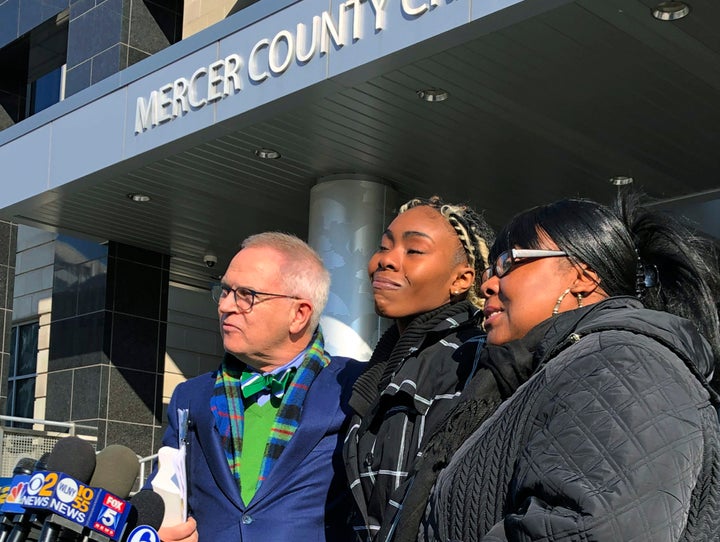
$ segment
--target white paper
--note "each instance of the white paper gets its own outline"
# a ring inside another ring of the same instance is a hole
[[[165,511],[162,524],[163,527],[177,525],[183,523],[187,520],[187,502],[186,457],[186,433],[189,422],[187,409],[178,409],[178,419],[179,437],[178,448],[163,446],[158,451],[158,468],[157,473],[151,483],[153,490],[161,496],[165,505]]]
[[[180,449],[164,446],[158,452],[158,471],[151,483],[153,490],[161,496],[165,505],[165,511],[162,524],[163,527],[177,525],[187,520],[185,466],[185,448]]]

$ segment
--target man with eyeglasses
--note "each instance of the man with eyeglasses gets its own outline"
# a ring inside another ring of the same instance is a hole
[[[309,540],[341,542],[354,538],[347,524],[350,502],[341,456],[349,393],[363,365],[347,358],[331,357],[324,349],[322,333],[317,322],[328,298],[330,277],[317,254],[307,244],[294,236],[270,231],[247,238],[211,294],[218,305],[221,332],[226,353],[219,369],[177,386],[168,408],[169,426],[162,443],[176,448],[179,436],[179,412],[187,411],[188,522],[159,529],[163,541],[272,541]]]

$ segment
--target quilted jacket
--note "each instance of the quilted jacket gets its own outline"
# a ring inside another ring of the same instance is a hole
[[[498,541],[720,541],[720,426],[716,409],[717,396],[705,382],[713,370],[713,357],[710,347],[689,322],[665,313],[648,310],[633,298],[612,298],[597,304],[558,315],[536,351],[540,368],[458,450],[436,481],[419,533],[419,540],[451,542]]]

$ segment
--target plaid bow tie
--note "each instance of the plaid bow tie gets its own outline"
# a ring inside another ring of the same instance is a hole
[[[265,390],[273,396],[279,399],[284,395],[288,384],[292,378],[295,372],[295,368],[290,368],[278,375],[266,374],[265,375],[255,372],[244,370],[241,376],[241,391],[244,398],[249,398],[256,394]]]

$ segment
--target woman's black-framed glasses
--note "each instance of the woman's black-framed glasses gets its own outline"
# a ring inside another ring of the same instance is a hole
[[[494,276],[501,278],[511,272],[518,265],[538,259],[552,257],[567,256],[566,251],[543,249],[511,249],[501,253],[490,267],[483,272],[482,279],[482,283]]]
[[[226,298],[231,292],[234,296],[235,303],[239,311],[244,312],[249,312],[253,307],[258,296],[265,296],[273,298],[278,298],[301,299],[300,297],[290,295],[256,291],[246,287],[242,287],[232,288],[223,284],[214,284],[211,290],[212,299],[219,304],[221,300]]]

